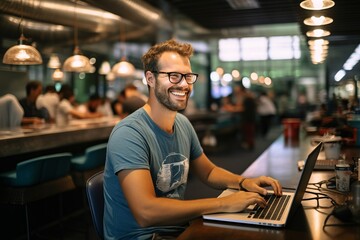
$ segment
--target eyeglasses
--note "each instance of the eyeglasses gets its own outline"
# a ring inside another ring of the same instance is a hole
[[[166,74],[168,75],[168,79],[171,83],[176,84],[180,83],[181,82],[184,77],[185,79],[185,81],[190,85],[195,83],[198,77],[198,74],[194,73],[188,73],[184,74],[176,72],[162,72],[152,71],[152,73],[159,74]]]

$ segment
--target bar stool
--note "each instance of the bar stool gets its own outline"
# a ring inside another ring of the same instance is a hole
[[[107,143],[101,143],[103,144],[98,144],[87,148],[84,154],[71,159],[71,172],[76,186],[84,188],[86,185],[86,180],[99,171],[103,170],[105,162],[106,157],[106,153]]]
[[[69,173],[70,169],[70,162],[72,155],[71,153],[58,153],[35,158],[18,163],[15,170],[2,173],[0,173],[0,203],[7,204],[21,205],[25,206],[26,227],[27,233],[27,238],[30,239],[31,235],[30,224],[28,210],[28,204],[32,202],[47,198],[70,190],[75,189],[75,185]]]

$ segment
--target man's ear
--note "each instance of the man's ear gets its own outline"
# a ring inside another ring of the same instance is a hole
[[[147,71],[145,75],[146,81],[148,86],[149,85],[151,87],[153,87],[155,83],[155,78],[154,74],[150,71]]]

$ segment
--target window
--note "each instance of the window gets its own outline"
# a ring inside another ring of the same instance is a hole
[[[276,36],[272,37],[263,37],[237,38],[219,39],[219,59],[222,61],[237,61],[242,60],[247,61],[272,60],[298,59],[301,57],[300,44],[300,40],[298,36]]]

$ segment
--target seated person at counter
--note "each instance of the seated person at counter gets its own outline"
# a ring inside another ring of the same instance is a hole
[[[49,113],[47,109],[43,107],[39,108],[36,107],[36,101],[39,96],[42,92],[42,83],[39,81],[31,81],[26,84],[26,97],[19,100],[19,102],[22,107],[24,111],[24,115],[22,121],[22,125],[35,124],[41,124],[46,122],[50,122],[51,119]]]
[[[277,195],[282,195],[282,188],[279,182],[272,178],[264,176],[249,179],[232,173],[213,164],[204,153],[194,129],[189,121],[185,116],[177,112],[185,109],[194,84],[197,79],[197,74],[192,73],[190,58],[193,52],[191,44],[181,43],[174,40],[169,40],[151,47],[147,53],[142,57],[146,79],[149,91],[149,99],[145,105],[118,123],[114,128],[110,136],[108,143],[104,175],[104,195],[105,199],[104,218],[104,239],[156,239],[167,238],[179,234],[187,225],[189,221],[204,214],[220,212],[236,212],[244,210],[248,205],[257,203],[265,207],[266,202],[261,195],[265,195],[268,191],[262,186],[271,186]],[[190,169],[205,183],[211,187],[219,189],[231,188],[244,190],[223,198],[214,198],[191,200],[184,200],[184,195],[187,183],[188,173]]]
[[[124,118],[126,117],[137,110],[138,109],[144,106],[146,103],[143,99],[138,96],[131,96],[127,98],[126,98],[123,103],[122,106],[122,111],[119,116],[122,118]]]
[[[50,85],[46,86],[44,94],[40,94],[37,99],[36,102],[36,106],[38,109],[45,108],[46,108],[48,112],[50,117],[50,121],[53,123],[55,122],[55,118],[56,110],[60,100],[59,98],[59,94],[57,93],[54,85]]]
[[[3,129],[11,129],[15,128],[20,127],[24,112],[16,97],[12,94],[4,94],[6,95],[0,96],[0,130]]]
[[[56,124],[59,126],[66,126],[69,122],[69,120],[73,118],[77,119],[81,119],[98,118],[103,116],[101,113],[97,112],[91,112],[85,111],[85,112],[77,110],[73,105],[75,101],[75,97],[73,91],[70,86],[64,85],[63,85],[60,91],[60,99],[61,99],[56,112]]]
[[[109,103],[107,100],[108,99],[103,99],[97,94],[92,94],[91,96],[90,94],[89,100],[83,104],[81,104],[75,108],[80,112],[100,113],[104,116],[112,117],[113,115],[110,104]]]

